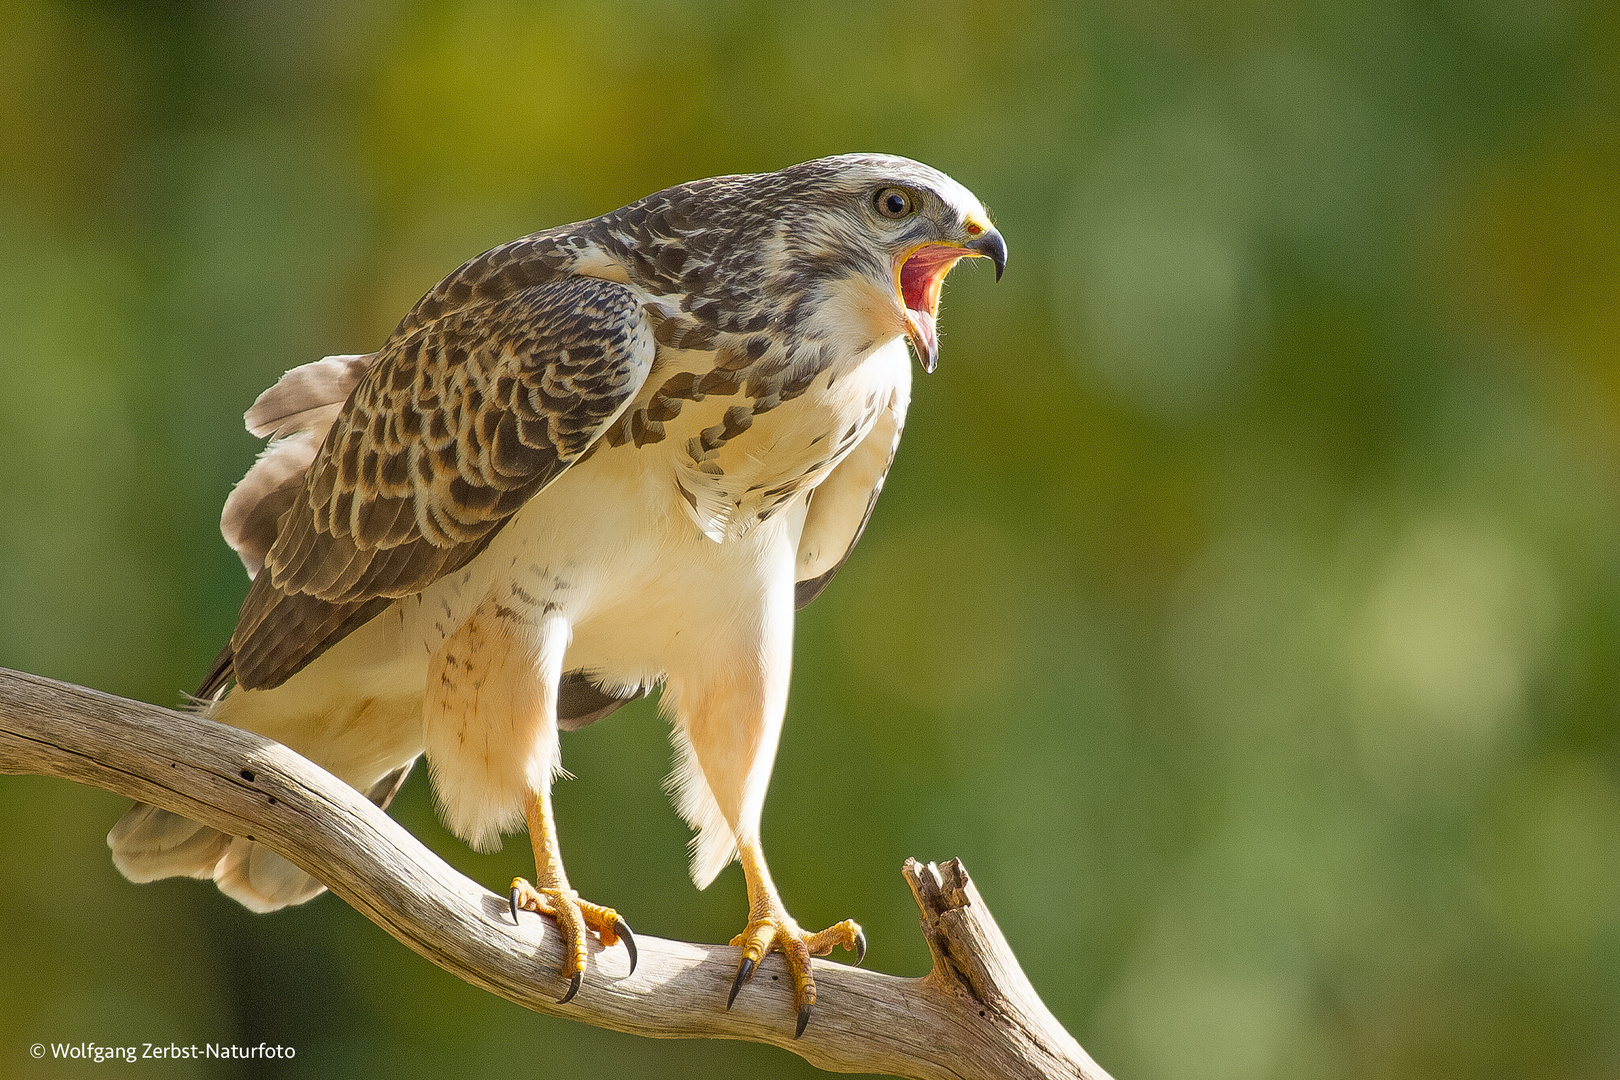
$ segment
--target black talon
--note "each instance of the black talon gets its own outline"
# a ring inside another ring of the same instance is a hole
[[[753,958],[745,956],[740,965],[728,998],[727,1008],[729,1012],[741,987],[752,977],[757,963]]]
[[[863,963],[867,950],[867,942],[863,931],[858,930],[856,934],[855,943],[857,954],[856,962],[855,966],[859,966]]]
[[[638,961],[638,951],[636,939],[630,928],[622,917],[617,917],[613,927],[614,932],[623,942],[629,954],[631,975],[636,969]]]
[[[511,914],[515,925],[519,924],[519,906],[520,888],[514,885],[510,893],[510,904]]]
[[[806,1004],[799,1009],[796,1031],[794,1038],[796,1041],[804,1032],[808,1024],[811,1013],[811,1004]]]
[[[572,977],[568,991],[559,999],[558,1004],[565,1004],[572,1000],[582,986],[582,972],[575,972]]]

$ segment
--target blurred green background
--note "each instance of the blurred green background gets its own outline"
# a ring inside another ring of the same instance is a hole
[[[0,46],[0,664],[169,705],[195,684],[228,634],[247,581],[216,530],[221,502],[257,452],[239,416],[283,370],[326,354],[373,349],[418,295],[464,258],[524,232],[606,211],[669,183],[858,149],[910,154],[952,173],[990,204],[1012,248],[1007,280],[960,270],[947,291],[941,371],[918,382],[905,444],[866,539],[832,589],[801,616],[794,694],[764,826],[779,885],[803,924],[860,919],[877,969],[919,975],[928,964],[900,861],[961,856],[1052,1011],[1120,1079],[1616,1077],[1620,1064],[1620,7],[1592,0],[1203,0],[540,4],[290,0],[2,0]],[[33,1041],[273,1043],[299,1051],[287,1065],[119,1065],[162,1076],[808,1076],[797,1057],[749,1044],[644,1041],[529,1014],[444,975],[331,897],[269,917],[253,916],[195,881],[131,887],[110,866],[103,838],[125,801],[58,780],[0,777],[0,1077],[88,1076],[95,1068],[29,1060]],[[735,867],[702,894],[685,878],[685,831],[658,789],[669,760],[664,724],[645,703],[565,740],[560,829],[573,883],[652,934],[720,942],[740,929],[746,904]],[[531,863],[523,838],[478,857],[439,827],[420,771],[397,803],[397,817],[460,868],[497,887]]]

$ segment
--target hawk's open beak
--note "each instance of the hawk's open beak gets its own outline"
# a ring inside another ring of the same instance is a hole
[[[1004,238],[993,228],[984,227],[981,233],[965,244],[934,243],[921,246],[910,253],[901,265],[897,276],[900,298],[905,311],[907,330],[924,372],[931,373],[936,369],[938,356],[937,317],[940,291],[944,278],[957,261],[966,257],[987,257],[993,261],[998,282],[1006,264],[1007,250]]]

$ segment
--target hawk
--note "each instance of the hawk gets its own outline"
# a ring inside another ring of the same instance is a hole
[[[896,449],[910,396],[908,337],[925,372],[935,369],[940,284],[960,258],[989,257],[1001,277],[1007,247],[976,197],[942,172],[902,157],[846,154],[763,174],[722,176],[670,187],[607,215],[521,237],[466,262],[421,298],[376,353],[328,357],[290,371],[246,412],[247,429],[272,441],[225,503],[221,529],[253,578],[234,633],[199,692],[206,716],[280,740],[386,807],[416,759],[425,754],[444,821],[481,851],[526,822],[537,876],[511,883],[511,908],[551,915],[563,936],[567,1002],[581,987],[588,935],[636,950],[625,919],[572,891],[563,867],[549,790],[560,767],[558,733],[592,723],[658,686],[677,750],[671,786],[679,811],[695,830],[690,875],[702,889],[736,856],[745,874],[750,907],[729,1004],[771,950],[787,960],[801,1034],[816,996],[808,957],[866,945],[855,921],[808,934],[789,915],[768,872],[758,829],[787,699],[794,611],[821,593],[862,533]],[[117,867],[134,882],[179,875],[207,878],[255,912],[307,901],[324,887],[270,849],[144,804],[133,807],[108,835]]]

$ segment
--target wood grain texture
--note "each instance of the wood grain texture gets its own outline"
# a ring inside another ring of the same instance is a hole
[[[788,982],[759,978],[728,1013],[723,1004],[738,962],[738,949],[640,936],[640,965],[632,977],[623,948],[602,950],[593,938],[584,991],[569,1005],[560,1005],[559,942],[548,920],[531,915],[514,927],[505,900],[459,874],[356,791],[285,747],[254,734],[190,715],[0,668],[0,773],[50,775],[109,790],[266,844],[321,880],[349,904],[412,949],[458,977],[531,1010],[647,1037],[740,1039],[780,1046],[829,1071],[881,1073],[924,1080],[1018,1077],[1109,1079],[1040,1002],[959,860],[941,866],[908,860],[903,871],[920,907],[934,966],[923,978],[904,978],[815,960],[818,997],[813,1021],[803,1037],[794,1041]],[[763,975],[786,973],[775,954],[761,966]]]

